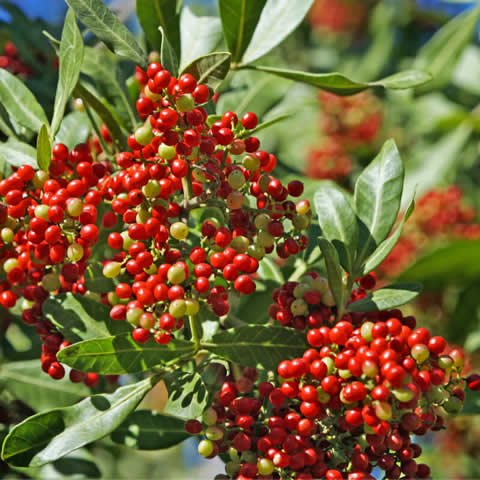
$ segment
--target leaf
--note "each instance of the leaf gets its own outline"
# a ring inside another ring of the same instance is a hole
[[[215,335],[210,343],[202,343],[202,347],[219,356],[236,363],[246,366],[255,367],[259,364],[267,370],[275,370],[283,359],[300,357],[308,346],[304,334],[293,329],[283,327],[259,326],[245,326],[224,331]]]
[[[130,448],[134,448],[138,450],[157,450],[169,448],[182,442],[191,436],[185,430],[185,421],[170,415],[161,414],[147,410],[137,410],[127,417],[125,421],[111,434],[111,439],[115,442]]]
[[[111,319],[109,314],[110,308],[96,300],[91,299],[87,297],[70,293],[63,293],[46,299],[42,306],[44,315],[51,321],[64,336],[66,340],[74,343],[86,340],[111,336],[129,332],[131,331],[131,327],[126,321],[116,321]]]
[[[122,387],[111,394],[94,395],[71,407],[59,408],[37,414],[27,419],[13,428],[4,441],[2,451],[2,459],[10,465],[20,467],[38,467],[56,460],[79,448],[103,437],[117,428],[136,407],[147,393],[157,381],[157,377],[151,377],[138,383]]]
[[[66,16],[63,28],[59,53],[59,78],[55,98],[54,112],[52,121],[51,132],[52,138],[56,135],[64,115],[66,105],[79,79],[84,53],[84,49],[83,38],[78,27],[74,11],[69,9]]]
[[[257,272],[262,281],[271,281],[281,286],[285,281],[284,277],[281,271],[279,266],[272,260],[268,257],[264,257],[260,263],[259,267]]]
[[[379,266],[387,257],[398,241],[401,235],[405,223],[413,212],[415,205],[415,201],[413,197],[411,202],[401,221],[392,234],[382,242],[368,259],[363,269],[362,275],[365,275],[369,273]]]
[[[165,413],[186,420],[200,417],[207,406],[209,394],[200,374],[180,370],[176,370],[163,378],[168,392],[168,399],[163,411]]]
[[[367,297],[352,303],[346,309],[351,312],[369,312],[387,310],[406,304],[416,298],[420,293],[422,289],[422,285],[418,283],[406,283],[400,284],[390,285],[367,295]]]
[[[461,410],[460,415],[480,415],[480,396],[477,392],[471,391],[468,387],[465,391],[466,396],[463,407],[462,412]]]
[[[29,165],[38,170],[38,166],[36,156],[36,152],[34,148],[27,144],[10,138],[6,143],[0,143],[0,158],[4,160],[8,164],[14,167],[19,167],[22,165]]]
[[[212,53],[198,58],[183,69],[182,73],[191,73],[199,84],[205,84],[213,90],[215,91],[228,74],[230,67],[231,54],[227,52],[222,52],[218,53]]]
[[[272,294],[283,282],[279,283],[278,280],[268,280],[257,285],[257,290],[251,295],[240,297],[238,305],[235,309],[235,315],[240,320],[248,324],[256,324],[258,325],[267,323],[270,319],[268,313],[268,309],[272,302]],[[264,289],[259,288],[260,286],[264,286]]]
[[[74,94],[82,99],[86,103],[91,106],[105,124],[107,127],[112,137],[114,143],[119,151],[125,151],[129,149],[125,139],[125,136],[119,126],[111,111],[92,93],[83,85],[80,82],[76,87]]]
[[[178,76],[178,58],[177,54],[171,45],[166,34],[164,32],[163,28],[159,27],[161,34],[161,46],[160,50],[161,62],[162,66],[167,70],[174,76]]]
[[[47,125],[43,124],[40,130],[37,140],[37,162],[40,169],[48,173],[51,159],[52,145],[51,143]]]
[[[211,53],[220,42],[222,37],[222,29],[220,20],[216,17],[211,17],[205,16],[197,17],[188,6],[182,10],[180,21],[181,41],[181,55],[180,70],[182,70],[196,59]]]
[[[146,67],[147,61],[146,54],[134,37],[112,12],[109,8],[105,6],[101,0],[66,0],[67,4],[73,9],[80,20],[86,27],[108,46],[118,55],[132,61],[142,67]]]
[[[179,10],[172,8],[172,0],[136,0],[136,11],[137,17],[141,25],[147,39],[151,47],[155,50],[159,50],[162,43],[162,38],[159,32],[159,25],[163,29],[170,45],[172,46],[177,58],[180,56],[180,37],[179,14]],[[162,65],[167,68],[163,61]]]
[[[328,283],[331,291],[338,306],[344,305],[345,302],[344,297],[343,273],[339,263],[337,252],[332,244],[325,237],[319,237],[318,240],[319,246],[324,257],[328,278]]]
[[[76,145],[83,143],[87,140],[90,129],[88,121],[88,118],[84,112],[74,111],[64,117],[56,136],[55,143],[62,143],[67,146],[69,150],[73,149]]]
[[[82,341],[60,351],[57,355],[58,360],[73,368],[86,372],[93,372],[105,375],[111,375],[142,372],[162,363],[169,363],[194,354],[195,348],[193,343],[179,339],[174,339],[167,345],[160,345],[152,339],[143,344],[139,344],[133,340],[131,333]]]
[[[404,169],[398,150],[393,140],[387,140],[378,155],[367,167],[358,178],[355,186],[354,199],[355,207],[359,222],[359,250],[357,256],[357,269],[362,263],[380,244],[390,232],[396,220],[400,207],[403,189]]]
[[[478,294],[478,283],[474,281],[459,293],[454,309],[450,314],[450,318],[455,320],[446,323],[446,338],[453,344],[465,346],[465,342],[472,334],[479,331],[478,327],[480,324],[480,297]]]
[[[463,122],[454,130],[445,135],[435,144],[429,147],[426,151],[422,151],[419,160],[419,167],[415,169],[407,169],[404,190],[404,197],[410,198],[414,190],[417,190],[417,194],[421,196],[426,192],[439,185],[446,182],[449,175],[454,169],[458,162],[462,160],[462,154],[472,135],[472,125],[468,122]]]
[[[242,59],[243,64],[251,63],[268,53],[294,31],[301,22],[313,4],[313,0],[297,0],[293,9],[291,0],[267,0],[250,41]]]
[[[448,84],[460,57],[464,49],[470,44],[476,28],[477,23],[480,17],[480,8],[468,9],[465,13],[456,16],[435,33],[431,39],[420,49],[415,59],[413,67],[422,70],[428,70],[433,76],[433,81],[426,87],[429,89],[438,89]]]
[[[358,82],[350,79],[339,73],[328,73],[320,74],[262,66],[248,66],[247,68],[268,73],[288,79],[308,84],[332,93],[345,96],[352,95],[373,87],[380,87],[392,89],[406,89],[415,87],[422,85],[431,80],[431,75],[425,72],[412,70],[401,72],[377,81],[371,82]]]
[[[28,128],[34,132],[38,132],[43,124],[48,124],[47,118],[43,109],[37,101],[32,93],[24,84],[21,80],[10,73],[5,69],[0,69],[0,103],[9,116],[13,124],[13,120],[22,126]]]
[[[249,131],[249,134],[252,135],[283,121],[291,117],[293,115],[289,114],[284,114],[286,115],[281,115],[270,120],[262,123],[258,125],[255,129]]]
[[[232,61],[237,64],[241,59],[251,40],[267,0],[219,0],[218,5],[221,20],[226,44],[232,55]]]
[[[47,375],[39,376],[41,365],[39,360],[26,360],[28,361],[4,363],[0,370],[0,383],[5,383],[5,387],[10,393],[33,409],[38,411],[56,407],[63,407],[74,403],[89,394],[90,390],[84,384],[72,383],[67,376],[61,380],[54,380]]]
[[[102,293],[106,293],[111,292],[115,290],[115,284],[112,279],[108,278],[103,275],[103,267],[101,263],[96,262],[89,264],[84,274],[85,282],[84,282],[87,289],[93,292]]]
[[[348,273],[352,272],[355,251],[358,235],[357,220],[346,193],[332,183],[324,181],[315,193],[314,198],[315,209],[322,234],[337,250],[340,262],[343,267]]]
[[[424,283],[426,288],[438,288],[448,284],[465,285],[480,278],[480,240],[457,240],[445,246],[439,247],[421,257],[412,265],[398,277],[402,281],[418,281]]]

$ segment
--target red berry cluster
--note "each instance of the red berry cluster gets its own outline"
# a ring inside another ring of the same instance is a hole
[[[132,152],[119,152],[113,162],[102,161],[100,139],[76,147],[70,152],[62,143],[54,146],[48,173],[24,164],[0,183],[0,263],[7,277],[0,285],[0,305],[11,309],[20,297],[24,298],[23,320],[36,328],[44,342],[43,368],[54,378],[62,378],[65,370],[55,359],[56,351],[65,345],[62,336],[42,314],[42,304],[49,296],[64,292],[92,296],[85,285],[84,272],[93,261],[91,256],[94,246],[103,256],[103,275],[113,281],[111,291],[104,294],[102,300],[109,305],[111,319],[128,321],[133,327],[133,339],[143,344],[153,335],[158,344],[166,344],[183,325],[184,317],[197,314],[202,306],[221,316],[229,312],[228,294],[233,291],[246,295],[255,292],[254,275],[263,256],[275,251],[282,259],[296,254],[307,247],[308,239],[303,233],[310,225],[311,213],[308,201],[292,202],[303,193],[303,183],[294,180],[285,186],[271,174],[277,161],[273,155],[261,150],[259,140],[249,133],[259,124],[256,115],[248,112],[239,120],[234,112],[226,112],[219,120],[211,121],[202,105],[210,98],[210,90],[188,73],[175,78],[158,63],[152,63],[143,75],[144,89],[137,103],[137,110],[144,123],[127,139]],[[108,246],[99,242],[102,231],[114,230],[108,236]],[[112,142],[108,130],[102,126],[101,134],[106,143]],[[72,372],[72,381],[85,378],[78,372]]]
[[[474,208],[466,204],[461,190],[456,184],[446,188],[433,190],[424,195],[416,204],[415,210],[405,226],[402,235],[390,254],[378,268],[378,272],[384,276],[392,277],[399,274],[423,252],[434,243],[456,239],[480,239],[480,226],[476,221],[477,213]]]
[[[404,316],[400,310],[347,314],[338,322],[328,314],[329,306],[313,302],[314,310],[307,314],[307,340],[311,347],[299,358],[283,360],[277,367],[277,380],[252,384],[256,377],[250,377],[251,382],[226,381],[216,396],[215,405],[204,415],[203,424],[195,420],[187,421],[186,430],[193,434],[205,434],[198,451],[207,458],[227,452],[231,460],[226,465],[227,479],[281,478],[342,480],[373,479],[372,472],[376,466],[384,471],[386,478],[430,478],[428,465],[416,463],[422,449],[411,438],[444,428],[445,418],[460,411],[465,397],[462,371],[465,357],[460,349],[451,349],[446,355],[447,343],[442,337],[434,336],[425,328],[416,328],[416,319],[411,316]],[[303,298],[319,293],[314,288],[325,283],[315,274],[309,274],[297,285],[287,284],[274,294],[278,301],[281,296],[288,304],[287,293],[300,295],[299,285],[310,285]],[[358,279],[368,286],[375,282],[368,276]],[[469,381],[475,387],[478,380],[474,375]],[[358,290],[352,294],[350,301],[357,300]]]
[[[8,41],[4,44],[2,55],[1,53],[0,58],[0,68],[7,70],[14,75],[25,77],[28,77],[33,73],[29,66],[23,63],[19,56],[18,50],[12,42]]]
[[[377,98],[369,92],[365,92],[349,97],[342,97],[326,92],[319,92],[319,100],[322,108],[319,127],[322,138],[318,146],[310,149],[307,160],[306,175],[312,178],[340,181],[351,173],[353,162],[352,152],[361,151],[374,141],[377,137],[383,121],[381,107]]]

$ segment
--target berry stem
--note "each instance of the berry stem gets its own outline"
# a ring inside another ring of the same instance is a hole
[[[187,317],[189,318],[189,322],[192,338],[193,343],[194,341],[195,347],[195,352],[199,351],[201,339],[201,327],[199,323],[197,321],[197,317],[194,315]]]
[[[347,277],[347,281],[344,287],[342,296],[342,300],[341,304],[337,306],[337,321],[341,321],[342,318],[345,312],[346,304],[346,302],[349,298],[353,287],[354,281],[354,276],[350,275]]]

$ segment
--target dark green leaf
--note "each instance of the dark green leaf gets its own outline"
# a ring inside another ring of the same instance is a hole
[[[439,88],[448,84],[463,50],[470,44],[476,28],[477,23],[480,17],[480,8],[468,9],[465,13],[458,15],[451,20],[436,33],[420,50],[417,55],[413,67],[422,70],[428,70],[433,76],[433,81],[426,88],[430,89]]]
[[[272,303],[272,294],[283,282],[279,283],[278,280],[267,280],[257,285],[257,290],[251,295],[240,297],[238,306],[235,310],[235,316],[241,321],[247,324],[266,324],[270,319],[268,312],[268,308]],[[229,320],[233,317],[230,315]],[[263,288],[259,288],[261,284]]]
[[[63,380],[54,380],[47,375],[40,376],[41,364],[40,360],[32,360],[30,361],[21,361],[3,364],[0,370],[0,384],[4,383],[5,388],[17,398],[33,409],[39,411],[50,408],[67,406],[72,404],[89,394],[89,389],[83,384],[74,384],[69,380],[68,375]]]
[[[177,58],[180,56],[180,39],[179,16],[179,10],[173,8],[172,0],[136,0],[136,10],[137,16],[147,39],[153,50],[160,50],[162,39],[159,30],[159,25],[163,29],[169,42],[172,46]],[[162,60],[162,64],[166,69],[167,67]]]
[[[65,0],[68,4],[75,12],[82,23],[101,40],[107,44],[118,55],[129,59],[142,67],[146,67],[147,61],[145,52],[130,32],[101,0]]]
[[[472,391],[467,388],[465,392],[466,396],[463,408],[459,415],[480,415],[480,395],[476,392]]]
[[[83,39],[78,26],[74,11],[69,9],[66,16],[63,28],[59,53],[59,76],[55,99],[54,112],[52,121],[51,132],[52,138],[56,135],[64,115],[66,105],[78,81],[84,54],[84,48]]]
[[[37,162],[40,169],[48,173],[51,159],[52,146],[48,129],[47,125],[43,124],[40,130],[37,140]]]
[[[120,151],[125,151],[129,149],[125,139],[125,136],[112,113],[103,102],[99,99],[84,86],[80,82],[75,89],[75,94],[79,97],[96,112],[107,127],[112,137],[114,143]]]
[[[173,48],[169,41],[167,36],[164,31],[162,27],[159,28],[161,35],[161,47],[160,51],[161,61],[162,66],[170,72],[174,76],[178,76],[178,57],[176,52]]]
[[[478,293],[478,283],[475,281],[459,293],[455,307],[449,318],[456,320],[445,323],[447,332],[446,338],[450,342],[457,345],[465,345],[466,341],[472,333],[479,332],[480,320],[480,296]]]
[[[180,23],[181,39],[181,55],[180,70],[182,70],[196,59],[211,53],[220,42],[222,37],[222,30],[219,18],[206,16],[198,17],[187,7],[182,10]]]
[[[387,310],[406,304],[416,298],[420,293],[422,289],[422,285],[418,283],[407,283],[401,284],[390,285],[367,295],[367,297],[352,303],[346,309],[351,312],[369,312]]]
[[[38,132],[43,124],[49,124],[44,111],[35,98],[31,91],[25,86],[23,82],[5,69],[0,69],[0,103],[9,116],[11,122],[15,121],[34,132]]]
[[[458,240],[429,252],[425,255],[421,257],[403,273],[398,277],[402,281],[415,281],[422,282],[426,288],[438,288],[448,284],[465,285],[480,277],[480,241],[462,240]]]
[[[203,343],[203,347],[221,357],[245,366],[255,367],[259,364],[266,369],[275,370],[280,362],[287,358],[295,358],[301,356],[308,346],[304,333],[283,327],[263,326],[245,326],[224,331],[215,335],[210,343]]]
[[[48,298],[43,304],[43,313],[58,329],[69,342],[73,343],[96,338],[108,337],[131,331],[131,327],[126,321],[115,321],[110,318],[109,311],[109,307],[103,304],[98,300],[94,300],[87,297],[70,293],[65,293]]]
[[[404,168],[397,148],[393,140],[388,140],[384,145],[381,151],[377,156],[367,167],[358,178],[355,187],[354,199],[356,211],[359,221],[359,248],[357,258],[357,268],[359,268],[363,261],[383,242],[390,232],[397,218],[401,202],[404,177]]]
[[[357,221],[356,217],[346,192],[343,191],[333,183],[324,181],[315,193],[314,198],[314,204],[320,227],[322,234],[337,250],[340,262],[343,267],[347,272],[351,273],[354,259],[355,249],[357,245],[358,234]]]
[[[144,344],[139,344],[133,340],[131,333],[120,335],[83,341],[61,350],[57,355],[58,360],[76,369],[87,372],[93,372],[108,375],[143,372],[157,365],[178,360],[182,357],[193,355],[195,348],[193,343],[175,338],[167,345],[160,345],[152,338]]]
[[[318,243],[324,258],[328,277],[328,283],[336,303],[339,306],[345,304],[344,295],[343,272],[340,265],[337,252],[332,244],[324,237],[318,237]]]
[[[0,158],[4,160],[8,164],[14,167],[18,167],[22,165],[29,165],[36,169],[38,168],[36,154],[36,150],[28,144],[14,140],[11,138],[5,143],[0,143]]]
[[[409,71],[401,72],[396,74],[374,82],[357,82],[346,77],[339,73],[333,73],[317,74],[306,72],[282,69],[273,67],[261,66],[247,67],[252,69],[265,72],[296,81],[305,83],[338,95],[352,95],[373,87],[382,87],[392,89],[406,89],[415,87],[426,83],[431,80],[431,75],[427,73],[419,71]]]
[[[167,375],[164,379],[168,394],[168,399],[163,412],[170,415],[186,420],[200,417],[208,404],[208,392],[201,376],[197,373],[195,373],[178,370]]]
[[[90,129],[88,121],[88,118],[84,112],[79,112],[75,111],[65,116],[61,124],[55,139],[55,143],[62,143],[67,146],[69,150],[73,149],[76,145],[83,143],[87,140]]]
[[[263,9],[267,0],[219,0],[218,4],[220,16],[222,23],[225,40],[228,48],[232,55],[232,61],[237,64],[241,59],[251,40]]]
[[[370,257],[368,258],[363,270],[363,275],[364,275],[372,271],[376,268],[385,260],[398,241],[402,232],[405,223],[413,212],[415,205],[415,200],[413,198],[401,221],[392,234],[380,244]]]
[[[212,53],[196,59],[192,63],[185,67],[182,73],[189,73],[194,76],[198,83],[208,85],[213,91],[217,88],[225,78],[229,71],[230,65],[231,54],[227,52],[221,52],[219,53]]]
[[[95,395],[84,400],[74,406],[55,409],[32,416],[12,429],[3,443],[2,459],[11,465],[21,467],[38,467],[56,460],[79,448],[103,437],[117,428],[136,407],[156,382],[156,377],[151,377],[138,383],[122,387],[111,394]]]
[[[106,293],[111,292],[115,290],[115,284],[112,279],[108,278],[103,275],[103,267],[101,263],[96,262],[89,264],[84,274],[85,282],[84,282],[87,289],[93,292],[102,293]]]
[[[129,415],[125,421],[111,434],[111,439],[115,442],[130,448],[134,448],[140,450],[157,450],[169,448],[180,443],[189,437],[184,428],[185,421],[181,419],[168,415],[161,414],[147,410],[138,410]]]
[[[267,0],[253,34],[242,59],[243,64],[251,63],[268,53],[294,31],[301,22],[313,4],[313,0],[296,0],[294,7],[292,8],[291,0]]]

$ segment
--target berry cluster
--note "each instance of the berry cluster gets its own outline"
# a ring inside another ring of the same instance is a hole
[[[1,53],[0,58],[0,68],[8,70],[10,73],[27,78],[32,74],[31,68],[27,65],[23,63],[19,56],[18,50],[12,42],[8,41],[4,44],[2,55]]]
[[[318,146],[310,149],[307,160],[306,175],[312,178],[341,181],[351,173],[353,162],[352,152],[361,150],[368,147],[376,138],[382,125],[382,115],[381,106],[377,98],[369,92],[365,92],[349,97],[342,97],[326,92],[319,92],[319,99],[322,109],[320,117],[319,129],[322,137]]]
[[[206,437],[199,443],[199,453],[208,458],[227,453],[226,478],[241,479],[266,478],[281,478],[342,480],[373,479],[372,472],[375,467],[383,470],[386,478],[395,479],[403,475],[408,478],[430,478],[429,466],[416,462],[422,450],[411,438],[444,428],[446,416],[460,412],[465,398],[464,382],[461,376],[465,356],[460,349],[450,349],[446,355],[447,343],[442,337],[434,336],[425,328],[416,328],[416,319],[397,310],[366,313],[346,314],[338,321],[328,314],[328,306],[316,301],[310,305],[316,305],[310,313],[305,312],[308,327],[307,340],[311,347],[299,358],[283,360],[278,366],[276,380],[258,383],[250,371],[244,375],[250,382],[227,379],[216,396],[214,406],[205,413],[202,422],[191,420],[185,426],[190,434],[202,434]],[[313,271],[298,284],[288,283],[273,295],[284,303],[297,296],[290,304],[290,310],[301,295],[306,299],[328,294],[328,285]],[[374,282],[374,277],[369,276],[359,279],[368,287]],[[362,292],[353,291],[350,301],[355,301]],[[277,302],[272,310],[280,311]],[[476,377],[468,383],[474,384]]]
[[[197,314],[200,308],[207,308],[220,317],[229,312],[228,294],[233,291],[247,296],[256,289],[253,277],[262,258],[275,250],[278,256],[286,258],[306,248],[309,240],[303,233],[310,225],[311,213],[308,201],[291,201],[303,193],[303,184],[297,180],[284,185],[271,174],[277,161],[273,155],[261,150],[259,140],[249,133],[258,126],[256,114],[247,113],[239,120],[235,113],[227,112],[219,119],[211,120],[202,105],[210,99],[209,89],[188,73],[175,78],[158,63],[151,63],[146,72],[136,70],[143,83],[142,93],[136,104],[139,115],[144,122],[127,140],[132,152],[119,152],[113,162],[102,161],[100,138],[95,138],[88,144],[77,145],[71,152],[62,143],[54,146],[48,173],[24,164],[0,183],[0,264],[7,277],[0,285],[0,305],[10,309],[23,297],[23,321],[34,326],[44,342],[42,366],[54,379],[64,377],[64,369],[55,359],[56,352],[67,345],[62,336],[42,313],[42,304],[51,295],[66,292],[94,296],[85,285],[84,272],[96,260],[91,258],[93,249],[101,255],[103,275],[112,281],[110,290],[101,299],[109,305],[111,319],[128,321],[133,327],[132,337],[141,344],[153,337],[159,344],[167,344],[183,325],[184,317]],[[73,371],[70,376],[73,381],[88,380],[89,376]],[[100,133],[106,143],[112,142],[108,130],[103,126]],[[109,230],[108,241],[102,244],[101,233]]]
[[[454,185],[446,188],[433,190],[424,195],[416,204],[415,210],[405,226],[402,235],[390,254],[378,268],[378,272],[384,276],[392,277],[399,274],[423,252],[435,242],[457,239],[476,239],[480,237],[480,226],[476,221],[476,210],[465,203],[461,189]]]

